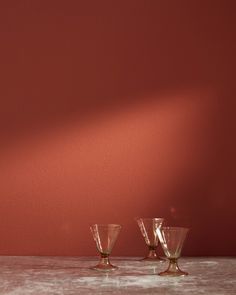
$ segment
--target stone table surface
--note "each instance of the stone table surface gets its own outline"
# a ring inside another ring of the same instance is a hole
[[[180,258],[179,263],[180,267],[190,274],[186,277],[171,278],[157,276],[159,272],[165,270],[167,266],[167,262],[161,263],[150,263],[139,261],[139,258],[123,257],[111,258],[112,263],[120,268],[109,273],[103,273],[89,268],[95,265],[98,259],[97,257],[45,257],[35,256],[31,257],[27,256],[0,256],[0,294],[19,295],[35,294],[39,295],[48,294],[126,294],[163,294],[174,294],[212,294],[216,295],[224,294],[231,295],[236,294],[236,258],[224,257]]]

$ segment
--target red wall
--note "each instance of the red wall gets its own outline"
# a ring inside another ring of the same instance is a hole
[[[235,122],[235,1],[48,1],[0,1],[0,200],[0,254],[11,255],[93,255],[97,253],[89,229],[90,223],[121,223],[123,227],[113,255],[144,255],[145,245],[134,219],[137,216],[149,216],[164,217],[169,225],[189,226],[191,230],[184,251],[185,255],[236,255],[236,242],[233,232],[235,225],[235,169],[236,165]]]

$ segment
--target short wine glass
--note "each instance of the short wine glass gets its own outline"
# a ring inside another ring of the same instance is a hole
[[[137,223],[144,238],[145,242],[148,247],[148,255],[141,260],[148,261],[165,261],[161,258],[160,258],[156,251],[159,243],[158,238],[156,231],[156,230],[162,226],[164,219],[162,218],[136,218]]]
[[[111,252],[119,234],[121,227],[121,225],[115,224],[95,224],[91,226],[90,227],[90,228],[98,250],[100,254],[100,260],[98,264],[91,269],[94,269],[104,271],[108,271],[113,270],[118,268],[118,267],[111,264],[109,258]]]
[[[160,276],[184,276],[188,275],[188,273],[181,270],[180,269],[177,262],[181,254],[181,252],[187,233],[189,230],[188,228],[180,227],[164,227],[162,228],[157,228],[157,234],[158,236],[164,252],[169,261],[169,265],[167,269],[163,272],[159,273]]]

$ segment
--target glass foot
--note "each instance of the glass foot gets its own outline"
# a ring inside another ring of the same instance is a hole
[[[109,259],[109,255],[107,254],[102,254],[101,252],[101,258],[98,264],[90,268],[93,269],[101,271],[105,271],[116,270],[118,267],[111,264]]]
[[[169,259],[169,265],[167,270],[158,274],[161,276],[170,276],[175,277],[184,276],[188,275],[188,273],[181,270],[178,265],[177,260],[177,258],[171,258],[173,259]]]
[[[98,264],[98,265],[91,267],[91,269],[101,271],[110,271],[118,269],[118,267],[110,264],[111,265],[104,265]]]
[[[165,259],[164,259],[158,256],[156,252],[156,248],[158,247],[155,246],[149,246],[149,251],[146,257],[143,258],[139,261],[148,261],[163,262],[167,260]]]
[[[160,273],[157,275],[164,276],[178,277],[181,276],[187,276],[188,274],[187,272],[179,271],[177,272],[165,271]]]

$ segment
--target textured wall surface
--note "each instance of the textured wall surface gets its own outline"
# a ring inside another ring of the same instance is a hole
[[[136,216],[164,217],[169,225],[183,225],[191,228],[184,251],[186,255],[236,255],[236,242],[232,233],[235,226],[235,169],[236,165],[235,114],[235,46],[235,1],[118,1],[24,1],[0,1],[0,237],[0,254],[23,255],[91,255],[97,253],[88,227],[92,223],[121,223],[123,227],[114,250],[115,255],[142,255],[145,251],[144,241],[134,220]]]

